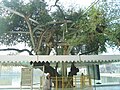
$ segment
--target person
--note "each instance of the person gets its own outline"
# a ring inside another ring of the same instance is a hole
[[[50,75],[51,74],[47,73],[44,85],[43,90],[51,90],[52,84],[51,80]]]

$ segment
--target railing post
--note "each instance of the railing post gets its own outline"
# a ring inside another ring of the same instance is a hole
[[[62,90],[64,90],[64,77],[62,75]]]
[[[75,87],[76,85],[76,75],[75,77]]]
[[[81,87],[81,75],[80,77],[80,89]]]
[[[89,75],[89,84],[91,87],[91,79]]]
[[[85,85],[85,76],[83,75],[81,75],[81,79],[80,80],[81,84],[80,85],[82,89]]]
[[[58,90],[58,77],[56,75],[56,90]]]

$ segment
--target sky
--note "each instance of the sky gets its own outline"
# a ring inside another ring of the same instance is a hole
[[[120,46],[119,48],[117,47],[111,48],[108,46],[107,45],[108,49],[107,47],[107,52],[104,52],[100,55],[120,55]]]
[[[94,1],[98,1],[96,0],[59,0],[58,4],[61,4],[67,9],[71,7],[73,7],[80,8],[78,7],[86,8],[91,5]],[[102,53],[102,55],[118,55],[119,54],[120,56],[120,50],[119,52],[118,48],[115,47],[114,49],[110,48],[107,48],[107,53]],[[31,49],[23,43],[20,43],[13,48],[15,48],[26,49],[24,48],[29,49]],[[0,55],[17,54],[15,53],[17,52],[12,52],[8,51],[10,52],[5,51],[1,52],[3,51],[0,51]],[[48,5],[54,5],[54,2],[57,0],[44,0],[50,4]],[[22,55],[28,55],[28,53],[24,52],[22,53],[20,54]],[[0,47],[1,48],[9,48],[11,47],[1,46]],[[28,2],[28,0],[25,0],[25,2]]]
[[[1,44],[0,49],[13,48],[23,50],[21,49],[26,49],[30,50],[32,49],[23,43],[20,43],[15,46],[8,46],[2,45]],[[19,54],[15,51],[0,51],[0,55],[29,55],[28,52],[23,52]]]
[[[64,7],[68,8],[72,6],[77,7],[88,7],[93,1],[97,1],[95,0],[59,0],[58,3],[58,4],[62,4]],[[54,5],[54,2],[57,0],[46,0],[44,1],[49,2],[50,5]]]

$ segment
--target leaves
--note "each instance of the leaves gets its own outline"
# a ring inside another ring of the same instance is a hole
[[[5,18],[0,17],[0,35],[1,35],[8,32],[8,28],[7,23],[5,19]]]

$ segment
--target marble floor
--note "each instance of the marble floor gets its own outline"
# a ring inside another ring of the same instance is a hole
[[[103,86],[93,87],[79,88],[76,87],[72,88],[65,88],[67,89],[63,88],[64,89],[60,88],[56,89],[52,88],[51,90],[120,90],[120,85],[117,85],[113,86]],[[7,88],[3,87],[5,88],[0,88],[0,90],[43,90],[41,89],[35,88],[37,89],[26,88],[20,89],[19,87],[17,88],[11,88],[5,87]]]

